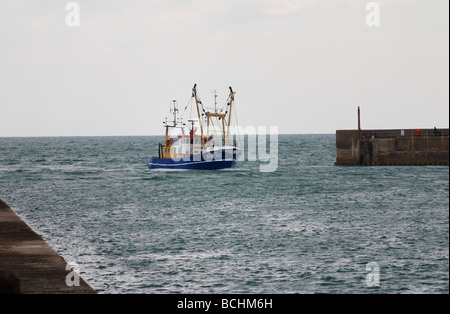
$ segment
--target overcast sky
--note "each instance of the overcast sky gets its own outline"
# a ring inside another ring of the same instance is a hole
[[[219,91],[219,104],[226,102],[229,85],[236,91],[236,103],[239,122],[242,126],[278,126],[281,133],[333,133],[338,129],[353,129],[357,127],[357,107],[361,105],[363,128],[449,128],[449,0],[379,0],[381,26],[369,27],[366,23],[366,5],[371,1],[351,0],[116,0],[79,0],[80,27],[66,26],[66,4],[70,1],[54,0],[0,0],[0,136],[71,136],[156,135],[163,134],[163,120],[169,113],[171,99],[178,99],[181,108],[190,100],[192,87],[196,82],[203,103],[211,108],[214,102],[214,90]]]

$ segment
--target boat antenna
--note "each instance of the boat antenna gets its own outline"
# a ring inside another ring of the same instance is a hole
[[[177,118],[178,109],[177,106],[177,100],[173,100],[172,103],[173,101],[173,109],[171,109],[171,112],[173,112],[174,118],[173,123],[173,127],[176,127],[178,123]]]
[[[218,95],[216,90],[214,90],[215,105],[215,113],[217,113],[217,99]]]

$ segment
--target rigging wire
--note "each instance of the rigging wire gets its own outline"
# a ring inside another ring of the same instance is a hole
[[[183,118],[185,113],[187,109],[191,104],[193,97],[191,97],[184,110],[181,116]],[[191,113],[192,111],[192,105],[191,107]],[[192,116],[192,113],[191,114]]]
[[[235,133],[237,129],[237,133],[236,142],[238,145],[241,145],[240,141],[241,137],[239,125],[237,112],[237,108],[236,103],[234,103],[234,107],[235,121]],[[244,144],[243,142],[242,144]],[[244,141],[245,143],[245,140]]]
[[[230,96],[228,96],[228,98],[224,105],[223,106],[222,111],[221,109],[220,113],[224,113],[223,112],[229,104],[230,102]]]
[[[234,110],[234,116],[235,122],[237,129],[237,135],[236,131],[230,135],[232,139],[236,134],[237,136],[236,140],[240,139],[240,134],[238,118],[237,111],[237,107],[235,102],[233,98],[234,106],[233,105]],[[215,124],[220,122],[219,121],[211,119],[211,125],[213,129],[213,133],[215,136],[215,141],[220,143],[221,141],[217,141],[218,138],[220,138],[219,133],[215,127],[219,128],[219,126]],[[190,120],[193,116],[193,109],[192,100],[194,99],[194,95],[192,95],[185,108],[181,116],[182,118],[190,106]],[[201,124],[203,120],[207,121],[207,115],[199,94],[197,90],[197,96],[198,102],[201,106],[203,114],[202,115],[203,119],[199,119]],[[220,112],[222,114],[226,110],[225,114],[229,114],[229,108],[232,95],[230,94],[227,99]],[[222,134],[222,137],[227,135],[229,134]],[[225,140],[229,141],[229,137]],[[233,118],[230,115],[229,119]],[[242,143],[237,143],[240,144]]]
[[[214,132],[212,133],[215,135],[214,138],[214,142],[217,143],[218,147],[222,147],[223,145],[220,144],[222,140],[219,136],[219,134],[216,129],[215,125],[214,120],[211,120],[212,123],[211,124],[213,128]],[[218,137],[219,139],[220,138],[220,142],[218,141]],[[217,120],[216,121],[217,123]]]

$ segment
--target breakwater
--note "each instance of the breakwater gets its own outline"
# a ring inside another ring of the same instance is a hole
[[[359,165],[364,166],[390,165],[409,166],[414,165],[419,166],[442,165],[449,165],[449,129],[399,129],[397,130],[340,130],[336,131],[336,165],[341,166],[355,166]]]
[[[29,294],[96,294],[95,290],[88,285],[81,277],[71,269],[61,256],[60,256],[36,233],[24,222],[19,218],[7,204],[0,200],[0,292],[10,294],[18,293]]]

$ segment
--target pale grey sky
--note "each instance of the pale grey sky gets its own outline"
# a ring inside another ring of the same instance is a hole
[[[158,135],[163,133],[163,120],[169,113],[171,99],[178,99],[181,108],[190,100],[192,86],[197,83],[202,102],[211,107],[214,101],[213,90],[219,91],[219,104],[226,101],[229,85],[235,89],[239,123],[243,126],[279,126],[280,133],[334,133],[336,129],[352,129],[357,127],[356,108],[361,105],[363,128],[416,128],[449,127],[449,0],[379,0],[381,26],[372,28],[366,25],[366,5],[371,1],[351,0],[232,0],[79,0],[80,27],[66,26],[66,0],[0,0],[0,136],[61,136]]]

